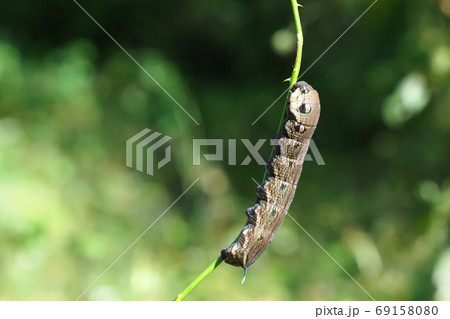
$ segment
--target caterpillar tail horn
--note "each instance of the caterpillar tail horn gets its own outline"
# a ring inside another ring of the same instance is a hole
[[[241,282],[241,284],[244,284],[246,278],[248,267],[245,267],[244,270],[244,276]]]

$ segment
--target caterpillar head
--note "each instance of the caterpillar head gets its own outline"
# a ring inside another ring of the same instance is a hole
[[[289,119],[293,119],[299,124],[307,126],[316,126],[318,122],[320,113],[320,102],[318,92],[312,88],[313,87],[303,81],[298,81],[293,87],[289,97],[289,106],[287,112]]]

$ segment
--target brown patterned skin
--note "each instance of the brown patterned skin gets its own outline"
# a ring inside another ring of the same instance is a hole
[[[301,81],[294,84],[289,97],[289,104],[283,124],[282,131],[279,136],[279,145],[275,147],[275,154],[267,162],[268,177],[261,185],[257,186],[258,202],[246,211],[248,222],[244,227],[236,240],[227,248],[221,251],[222,259],[229,264],[242,267],[246,270],[262,253],[270,243],[283,221],[293,199],[310,141],[319,119],[320,113],[320,102],[318,93],[306,82]]]

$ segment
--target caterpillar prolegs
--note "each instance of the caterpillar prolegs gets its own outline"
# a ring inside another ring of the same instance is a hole
[[[281,133],[277,136],[278,140],[274,155],[267,162],[268,178],[261,184],[257,186],[258,202],[246,211],[248,222],[243,228],[235,242],[221,251],[222,260],[232,265],[239,266],[245,268],[244,281],[247,270],[269,245],[284,219],[292,202],[311,138],[314,132],[320,116],[320,102],[318,93],[306,82],[301,81],[294,84],[289,96],[289,103],[283,123]]]

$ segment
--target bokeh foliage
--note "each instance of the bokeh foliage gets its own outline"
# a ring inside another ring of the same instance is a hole
[[[290,75],[295,52],[295,37],[289,1],[167,1],[117,0],[105,2],[79,1],[136,59],[178,101],[200,122],[199,127],[71,1],[47,1],[31,7],[26,1],[0,2],[0,300],[75,300],[197,177],[201,180],[181,199],[82,297],[91,300],[171,300],[235,238],[245,221],[244,210],[253,204],[255,185],[251,178],[260,180],[264,170],[253,161],[249,166],[228,166],[226,162],[202,162],[201,166],[192,166],[192,138],[250,139],[271,138],[276,131],[284,98],[277,103],[254,125],[250,125],[287,87],[281,82]],[[449,30],[450,0],[422,1],[381,0],[302,77],[320,92],[323,112],[314,138],[327,166],[307,161],[290,214],[377,300],[450,300],[450,169],[450,34]],[[240,285],[242,270],[223,264],[190,295],[190,300],[364,300],[369,299],[326,254],[291,220],[287,218],[270,247],[250,269],[245,285]],[[301,12],[305,38],[303,71],[370,5],[371,1],[347,0],[305,0]],[[173,161],[151,177],[125,166],[125,140],[146,127],[172,137]],[[238,144],[239,163],[247,154],[242,144]],[[271,152],[267,144],[264,150],[265,157]]]

